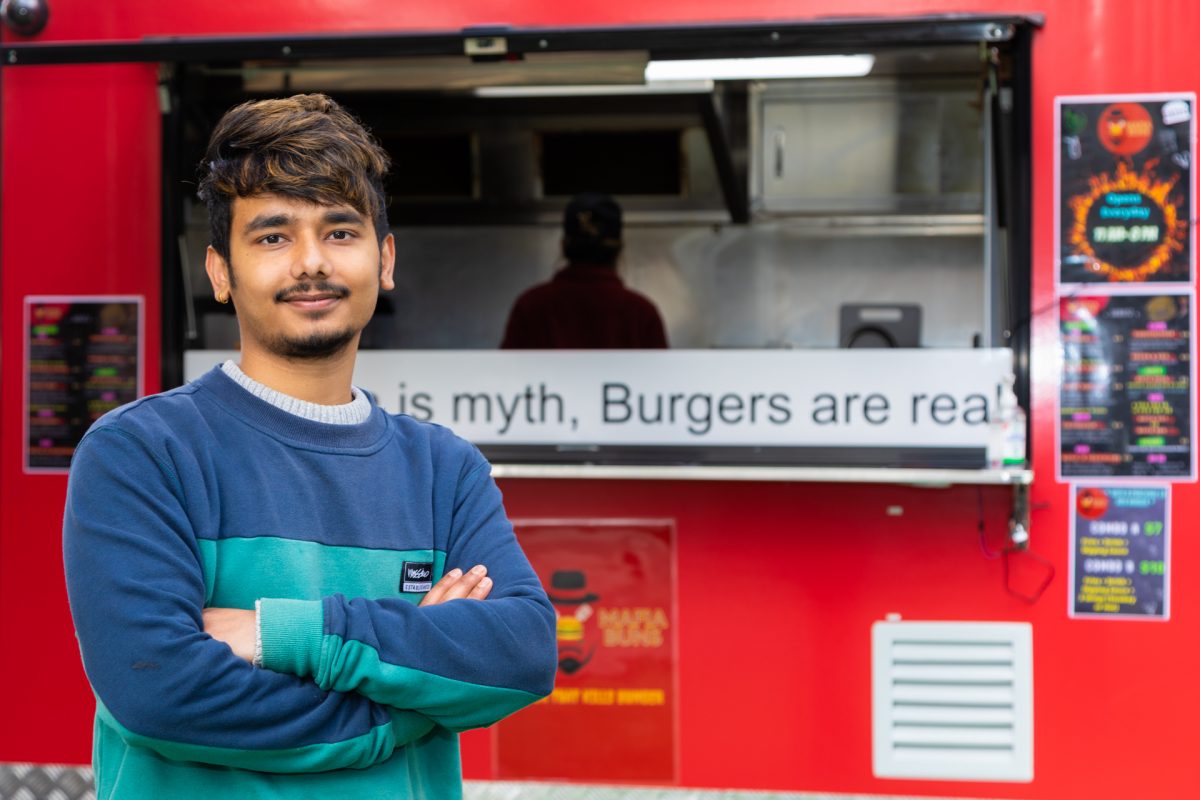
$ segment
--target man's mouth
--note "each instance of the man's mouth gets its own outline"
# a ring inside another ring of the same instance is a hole
[[[294,307],[313,310],[326,308],[349,295],[349,290],[345,287],[330,285],[299,285],[279,292],[276,296],[276,302],[286,303]]]

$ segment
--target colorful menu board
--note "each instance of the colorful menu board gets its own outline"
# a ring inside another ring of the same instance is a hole
[[[108,411],[135,399],[141,395],[142,299],[135,297],[26,297],[25,304],[26,355],[25,466],[26,472],[65,471],[69,466],[74,449],[92,423]]]
[[[1074,485],[1072,509],[1071,601],[1069,611],[1071,616],[1126,617],[1166,620],[1169,616],[1169,486]]]
[[[1195,474],[1195,451],[1191,443],[1194,395],[1191,381],[1192,339],[1191,294],[1125,294],[1065,297],[1060,299],[1060,336],[1062,359],[1059,406],[1059,477],[1118,477],[1192,480]]]
[[[1195,254],[1192,217],[1194,205],[1191,155],[1194,150],[1194,94],[1059,98],[1056,103],[1058,181],[1056,234],[1059,284],[1116,283],[1190,283]]]
[[[558,670],[552,695],[495,725],[493,754],[498,779],[550,779],[637,783],[672,783],[677,781],[676,716],[677,709],[673,537],[670,524],[629,522],[515,523],[518,538],[552,601],[557,616]]]

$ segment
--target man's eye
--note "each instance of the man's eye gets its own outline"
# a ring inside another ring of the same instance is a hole
[[[282,241],[282,236],[279,234],[268,234],[261,239],[262,243],[271,245],[278,244]]]
[[[338,230],[331,233],[331,238],[341,241],[349,239],[353,237],[353,233],[351,231],[343,230]]]

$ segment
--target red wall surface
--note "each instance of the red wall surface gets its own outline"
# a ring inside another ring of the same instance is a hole
[[[144,295],[147,331],[159,331],[160,164],[156,69],[151,66],[119,66],[3,70],[0,218],[0,569],[0,699],[0,761],[88,761],[92,694],[82,674],[67,605],[61,554],[61,526],[66,477],[23,475],[23,297],[38,294]],[[148,392],[159,389],[159,341],[147,336],[145,382]]]
[[[1172,499],[1171,618],[1168,623],[1067,619],[1068,495],[1054,479],[1054,428],[1058,351],[1053,299],[1053,98],[1061,94],[1197,91],[1200,59],[1194,58],[1200,6],[1187,0],[1129,3],[1095,0],[921,2],[917,0],[843,0],[836,5],[805,0],[662,0],[572,4],[527,0],[399,4],[377,0],[260,0],[254,3],[50,0],[53,18],[39,41],[295,31],[443,29],[498,22],[522,25],[580,25],[760,18],[801,19],[828,13],[900,15],[946,12],[1045,13],[1045,27],[1035,35],[1033,74],[1033,308],[1033,461],[1032,546],[1058,570],[1046,595],[1030,605],[1003,590],[1001,562],[983,557],[976,534],[978,490],[798,484],[505,481],[509,514],[523,518],[668,518],[677,521],[681,781],[684,785],[890,794],[1059,798],[1182,798],[1200,796],[1200,760],[1193,755],[1192,721],[1200,715],[1200,689],[1191,672],[1200,657],[1194,572],[1200,557],[1188,524],[1198,511],[1195,485],[1175,485]],[[87,762],[92,700],[79,665],[63,588],[59,539],[65,479],[21,474],[22,297],[63,293],[143,294],[148,332],[159,329],[159,127],[153,66],[4,68],[0,227],[0,689],[0,761]],[[1034,629],[1035,779],[1030,785],[880,780],[871,773],[869,626],[893,611],[908,619],[1029,621]],[[490,777],[488,734],[472,733],[463,742],[467,777]],[[988,529],[998,547],[1007,512],[1005,489],[983,490]],[[158,389],[159,346],[152,335],[147,350],[147,389]],[[886,515],[889,505],[903,506],[903,516]]]

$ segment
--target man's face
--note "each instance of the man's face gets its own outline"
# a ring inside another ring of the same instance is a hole
[[[243,350],[288,358],[322,358],[337,354],[354,343],[373,314],[379,290],[393,289],[394,241],[390,234],[379,243],[370,220],[349,205],[320,205],[278,195],[268,194],[234,199],[230,232],[230,264],[210,247],[205,265],[216,293],[229,292],[235,304],[240,327]]]

